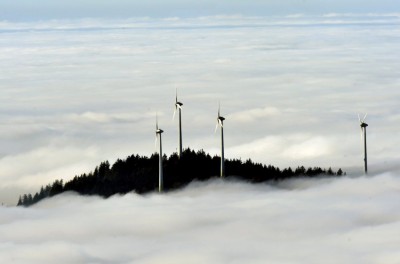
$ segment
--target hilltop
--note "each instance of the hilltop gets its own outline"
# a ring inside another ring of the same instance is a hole
[[[62,179],[54,181],[53,183],[41,187],[40,191],[34,194],[25,194],[19,197],[18,206],[28,206],[36,203],[43,199],[68,191],[74,191],[82,195],[98,195],[104,197],[108,197],[115,194],[124,194],[133,191],[140,194],[151,192],[157,190],[158,186],[158,154],[154,154],[149,157],[136,155],[129,156],[124,160],[118,159],[112,166],[108,161],[104,161],[91,172],[82,174],[64,183]],[[220,159],[218,156],[212,156],[206,153],[202,150],[196,151],[189,149],[185,149],[180,159],[176,152],[168,157],[163,155],[164,183],[164,187],[165,191],[175,190],[182,187],[195,180],[202,181],[219,177]],[[255,183],[269,182],[301,177],[334,176],[340,176],[344,174],[340,168],[337,172],[333,172],[331,168],[327,169],[323,169],[319,167],[307,168],[300,166],[295,169],[289,167],[282,170],[271,165],[265,165],[260,163],[256,163],[249,159],[245,161],[238,159],[227,159],[225,162],[227,178],[233,177],[240,180]]]

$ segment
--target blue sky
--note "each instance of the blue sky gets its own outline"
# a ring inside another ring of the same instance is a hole
[[[13,21],[30,20],[63,19],[89,17],[116,18],[137,17],[147,16],[152,17],[169,17],[173,16],[186,17],[192,17],[223,14],[240,14],[248,16],[261,16],[280,15],[298,13],[311,14],[340,13],[380,13],[395,12],[399,10],[399,2],[395,0],[284,0],[277,1],[275,0],[255,0],[251,1],[239,0],[234,1],[224,0],[215,1],[211,0],[185,1],[181,0],[153,0],[141,1],[119,0],[112,1],[108,0],[76,0],[68,1],[38,0],[34,1],[28,0],[20,0],[16,1],[0,0],[0,20],[9,20]]]

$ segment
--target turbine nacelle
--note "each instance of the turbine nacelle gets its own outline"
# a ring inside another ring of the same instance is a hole
[[[177,87],[176,90],[176,96],[175,105],[175,109],[182,109],[183,103],[179,102],[178,102]]]
[[[155,147],[157,148],[158,135],[160,135],[160,141],[161,139],[161,135],[164,131],[163,130],[159,128],[158,123],[158,114],[156,114],[156,127],[155,134],[156,132],[155,143]]]
[[[176,96],[175,107],[173,115],[173,121],[175,118],[176,112],[178,109],[182,110],[183,104],[184,103],[178,102],[177,93],[177,89],[176,91]]]
[[[183,103],[179,102],[176,102],[175,105],[176,109],[179,109],[177,108],[182,109]]]
[[[223,126],[223,121],[226,119],[224,117],[220,116],[218,116],[217,121],[217,125],[218,127],[218,123],[222,128]]]
[[[164,132],[163,130],[158,127],[158,115],[156,118],[156,131],[155,129],[156,134],[160,134]]]
[[[224,117],[220,116],[217,118],[217,122],[214,133],[216,133],[218,129],[218,127],[219,125],[222,129],[223,127],[223,122],[225,119]]]
[[[223,122],[225,119],[224,117],[220,115],[220,107],[219,105],[217,119],[217,123],[215,129],[215,134],[218,128],[219,125],[222,129],[223,127]]]

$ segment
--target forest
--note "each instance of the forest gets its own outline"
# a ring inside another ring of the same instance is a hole
[[[62,179],[56,180],[51,184],[41,187],[39,191],[34,194],[25,194],[20,196],[18,202],[18,206],[29,206],[49,197],[68,191],[73,191],[83,195],[98,195],[106,198],[116,194],[124,194],[133,191],[140,194],[158,191],[158,162],[159,158],[158,154],[154,154],[149,157],[136,155],[132,155],[123,160],[119,159],[112,165],[107,161],[104,161],[91,172],[82,174],[64,183]],[[196,151],[189,149],[185,149],[180,158],[176,152],[169,156],[163,156],[164,185],[165,192],[181,188],[193,181],[204,181],[213,178],[218,178],[220,167],[220,157],[207,154],[202,150]],[[266,165],[254,162],[249,159],[245,161],[238,159],[225,159],[226,174],[226,178],[233,178],[252,183],[260,183],[280,181],[294,178],[323,176],[328,177],[341,176],[346,174],[340,169],[335,173],[331,168],[327,169],[323,169],[319,167],[307,168],[300,166],[295,169],[289,167],[282,170],[271,165]]]

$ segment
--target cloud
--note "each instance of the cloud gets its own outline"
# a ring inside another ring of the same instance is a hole
[[[307,159],[322,157],[322,156],[330,154],[330,142],[323,137],[319,136],[320,137],[314,135],[309,139],[303,142],[297,138],[296,142],[302,142],[300,143],[295,143],[291,145],[288,149],[283,152],[283,156],[284,156],[290,159],[305,158],[309,158]]]
[[[33,188],[38,187],[37,183],[40,182],[44,185],[51,182],[57,174],[59,178],[67,179],[82,173],[82,171],[92,170],[93,169],[85,164],[92,163],[93,167],[97,162],[93,163],[93,157],[97,157],[100,150],[98,148],[94,147],[84,149],[76,146],[65,147],[65,146],[54,145],[47,147],[39,148],[34,150],[13,156],[8,156],[0,160],[0,163],[3,171],[2,182],[2,186],[15,186],[29,188]],[[23,163],[23,167],[19,165]]]
[[[400,242],[399,178],[396,174],[386,173],[381,175],[327,179],[313,179],[286,181],[274,186],[261,184],[255,185],[232,181],[221,181],[195,182],[182,190],[164,194],[151,194],[142,196],[132,193],[121,196],[117,195],[107,199],[92,196],[84,197],[69,193],[54,197],[29,208],[0,207],[0,262],[5,263],[57,263],[158,263],[162,261],[166,263],[249,263],[320,263],[328,261],[334,263],[354,263],[354,258],[364,263],[397,263],[399,256],[397,246]]]
[[[138,120],[136,119],[142,118],[146,115],[135,114],[137,113],[131,114],[133,113],[117,114],[98,113],[96,112],[85,112],[81,114],[73,114],[67,115],[67,117],[66,118],[73,122],[82,123],[104,123],[125,122],[134,122]]]
[[[392,15],[327,17],[306,15],[295,17],[249,17],[242,15],[215,16],[209,14],[201,18],[157,19],[80,19],[33,22],[1,22],[0,27],[0,67],[1,71],[0,126],[0,163],[5,169],[0,170],[1,187],[6,188],[35,184],[39,187],[61,177],[69,177],[89,171],[102,161],[125,157],[133,153],[148,155],[154,152],[155,113],[158,112],[160,125],[164,129],[163,148],[168,155],[177,149],[177,123],[172,121],[175,88],[179,87],[179,100],[184,103],[183,120],[183,143],[185,147],[203,148],[207,152],[218,153],[219,137],[213,134],[219,100],[225,121],[225,142],[227,158],[251,158],[260,162],[283,166],[327,166],[349,168],[359,172],[362,168],[357,113],[368,112],[368,145],[371,171],[380,171],[397,166],[399,155],[396,147],[400,142],[392,133],[400,128],[397,119],[400,94],[398,89],[399,45],[398,18]],[[0,201],[17,201],[18,191],[13,197],[0,191]],[[327,24],[334,20],[341,23]]]
[[[247,123],[252,122],[256,122],[260,119],[278,115],[280,112],[277,108],[273,107],[265,107],[263,108],[259,108],[251,109],[231,114],[228,116],[231,121],[238,122]]]
[[[236,146],[228,149],[226,152],[234,156],[245,157],[251,157],[258,161],[266,159],[270,159],[270,163],[275,164],[281,160],[289,160],[298,164],[301,162],[306,165],[310,159],[312,161],[317,158],[321,160],[325,157],[329,157],[333,152],[334,148],[333,148],[335,139],[329,138],[322,136],[308,134],[291,134],[285,136],[279,135],[269,136]]]

